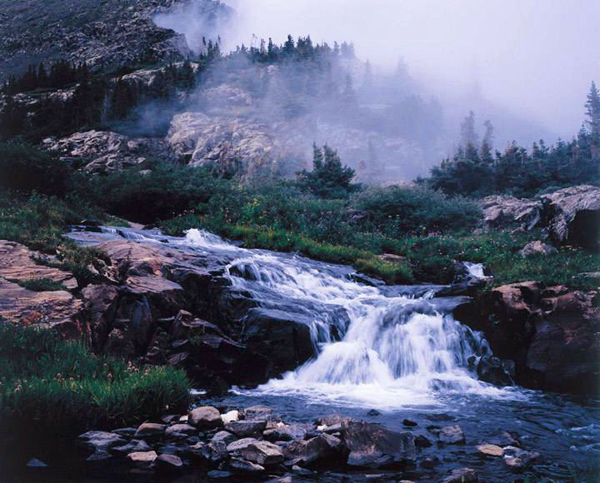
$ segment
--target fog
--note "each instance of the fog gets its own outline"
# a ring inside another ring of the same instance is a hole
[[[600,15],[600,3],[596,0],[304,0],[291,1],[270,0],[230,0],[230,4],[238,11],[238,24],[225,38],[232,45],[242,43],[251,44],[253,36],[282,41],[288,33],[296,36],[309,34],[317,41],[347,40],[354,42],[359,57],[388,68],[396,65],[400,56],[405,59],[413,76],[427,81],[430,90],[442,97],[469,98],[478,93],[485,99],[538,123],[558,136],[569,138],[581,127],[585,97],[592,79],[600,80],[600,29],[596,26]]]

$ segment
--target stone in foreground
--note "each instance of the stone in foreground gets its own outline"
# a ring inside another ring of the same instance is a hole
[[[220,412],[215,408],[210,406],[206,406],[193,409],[188,416],[188,423],[200,429],[214,429],[223,426],[223,421],[221,418]]]

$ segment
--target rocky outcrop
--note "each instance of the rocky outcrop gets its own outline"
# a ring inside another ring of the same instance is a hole
[[[598,395],[600,390],[600,312],[593,300],[598,296],[595,292],[587,293],[570,290],[562,286],[545,288],[540,282],[526,282],[518,284],[501,286],[482,296],[471,306],[460,306],[455,315],[479,330],[483,330],[494,354],[500,358],[514,362],[514,378],[517,383],[526,387],[551,391]]]
[[[57,140],[52,138],[44,140],[45,147],[51,151],[59,153],[62,159],[82,168],[89,173],[110,173],[132,167],[143,167],[149,158],[159,159],[167,162],[172,159],[172,155],[167,145],[163,140],[154,138],[133,138],[109,131],[93,131],[75,133],[69,137]]]
[[[509,196],[491,196],[484,199],[481,203],[484,216],[484,227],[489,228],[502,228],[512,227],[527,230],[535,228],[543,228],[551,241],[557,244],[568,244],[600,252],[600,188],[595,186],[583,185],[559,190],[555,192],[541,196],[539,200],[519,199]],[[541,250],[539,246],[534,248],[537,253]]]
[[[567,188],[542,196],[543,210],[545,220],[549,229],[550,238],[557,243],[566,243],[596,251],[600,251],[600,187],[585,185]]]
[[[4,4],[0,16],[0,29],[3,33],[0,43],[0,81],[5,80],[9,74],[21,74],[29,65],[44,61],[66,58],[77,63],[86,62],[90,67],[111,69],[132,63],[142,58],[152,61],[184,60],[191,52],[184,36],[171,30],[158,27],[153,20],[155,13],[168,11],[182,2],[178,0],[109,0],[99,3],[93,0],[78,0],[76,10],[71,4],[38,0],[27,0],[22,2],[9,2]],[[229,16],[231,10],[222,3],[210,0],[202,0],[207,25]]]

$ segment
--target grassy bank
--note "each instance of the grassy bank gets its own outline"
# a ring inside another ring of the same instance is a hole
[[[60,433],[78,431],[89,428],[115,427],[140,423],[147,419],[157,418],[168,410],[185,409],[188,403],[189,382],[183,372],[170,368],[157,368],[139,367],[115,358],[93,355],[82,342],[65,342],[53,331],[28,328],[0,321],[0,418],[5,425],[32,428]]]

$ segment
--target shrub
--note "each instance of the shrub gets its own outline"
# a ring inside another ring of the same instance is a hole
[[[139,423],[151,418],[157,418],[167,409],[186,408],[189,401],[189,381],[183,372],[170,368],[137,367],[118,359],[93,355],[82,342],[66,342],[53,330],[41,330],[0,321],[0,418],[3,424],[53,431],[59,433],[76,432],[89,428],[100,428]]]
[[[65,290],[65,287],[59,282],[50,279],[40,278],[42,279],[18,280],[14,281],[22,287],[35,292],[39,292],[58,291]]]
[[[62,196],[66,193],[71,174],[71,168],[57,156],[32,145],[10,142],[0,142],[0,188],[15,192],[24,193],[38,192],[42,194]]]
[[[350,192],[354,191],[357,187],[351,183],[355,176],[355,171],[343,164],[337,152],[326,145],[322,148],[313,145],[313,169],[311,172],[303,171],[299,174],[298,185],[323,198],[342,198],[347,197]]]

